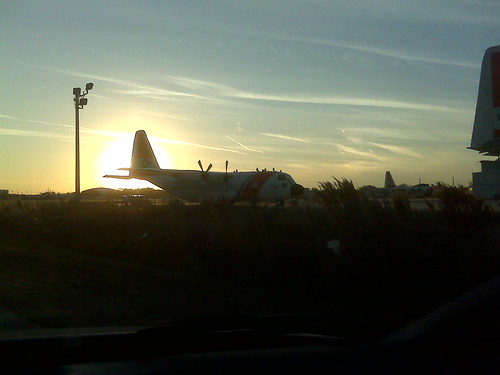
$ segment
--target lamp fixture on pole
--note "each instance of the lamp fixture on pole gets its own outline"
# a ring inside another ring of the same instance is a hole
[[[79,137],[79,110],[83,108],[88,103],[88,99],[84,98],[93,87],[93,83],[87,83],[85,87],[85,91],[82,93],[81,87],[73,88],[74,101],[75,109],[75,201],[78,202],[80,201],[80,160]]]

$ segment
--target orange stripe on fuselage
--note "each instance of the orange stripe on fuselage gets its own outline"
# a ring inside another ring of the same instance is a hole
[[[248,201],[257,200],[259,194],[263,186],[270,177],[277,172],[269,171],[263,171],[261,172],[256,172],[248,181],[242,190],[237,200],[242,201]]]

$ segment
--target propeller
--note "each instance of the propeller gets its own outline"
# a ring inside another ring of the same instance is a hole
[[[198,160],[198,164],[201,170],[201,171],[206,173],[207,172],[212,168],[212,164],[210,163],[207,169],[206,168],[206,172],[203,168],[201,160]]]
[[[228,160],[226,160],[225,165],[225,171],[224,180],[226,184],[226,190],[228,190],[228,182],[229,178],[228,173]]]
[[[205,181],[205,183],[208,179],[208,173],[212,167],[212,166],[211,162],[205,171],[203,168],[203,166],[201,160],[198,160],[198,164],[200,168],[202,173],[201,176],[202,181]]]

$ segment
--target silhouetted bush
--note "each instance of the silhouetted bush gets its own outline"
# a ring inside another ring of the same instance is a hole
[[[464,225],[476,224],[489,219],[491,215],[491,210],[485,205],[483,200],[469,193],[468,188],[461,186],[455,187],[439,182],[438,181],[436,188],[436,193],[442,204],[442,211],[448,219],[452,221],[456,224],[466,224]]]
[[[372,315],[370,322],[387,314],[393,314],[393,321],[379,322],[383,326],[411,319],[435,304],[464,290],[468,287],[497,273],[500,268],[498,219],[477,200],[462,190],[442,185],[438,192],[443,208],[433,207],[427,211],[413,211],[407,195],[395,195],[391,200],[378,200],[355,189],[351,180],[336,180],[320,183],[317,191],[318,203],[302,206],[233,205],[223,201],[207,201],[197,205],[187,205],[180,201],[173,201],[161,206],[121,206],[108,202],[78,204],[67,202],[51,201],[5,206],[0,211],[0,245],[31,249],[35,255],[53,249],[66,253],[147,266],[172,275],[180,275],[198,283],[199,292],[217,300],[221,309],[243,309],[244,300],[252,300],[258,308],[267,311],[325,311],[337,314],[340,309],[361,309]],[[227,288],[236,288],[243,294],[230,303],[224,294]],[[219,285],[221,291],[205,289],[204,279],[207,285]],[[357,322],[359,329],[370,329]],[[182,294],[182,284],[177,292]]]

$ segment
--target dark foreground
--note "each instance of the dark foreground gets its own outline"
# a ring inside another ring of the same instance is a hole
[[[445,204],[443,210],[413,211],[404,199],[381,203],[354,197],[340,187],[324,196],[319,207],[273,207],[231,206],[222,202],[208,202],[192,207],[177,202],[164,206],[121,207],[104,203],[64,203],[57,202],[4,204],[0,214],[0,306],[37,327],[96,326],[151,326],[175,320],[200,316],[225,316],[243,313],[260,314],[300,312],[328,313],[334,334],[355,337],[373,337],[382,335],[415,319],[435,307],[499,273],[500,267],[499,219],[481,206],[455,204],[455,209]]]

